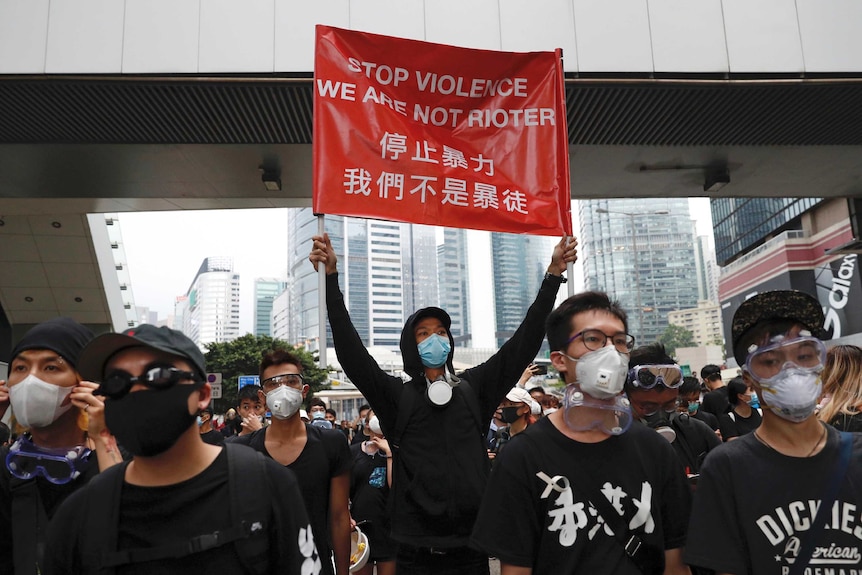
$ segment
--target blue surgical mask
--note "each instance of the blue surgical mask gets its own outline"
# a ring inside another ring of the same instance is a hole
[[[448,358],[451,348],[449,340],[437,334],[433,334],[418,344],[418,349],[421,361],[425,367],[434,368],[438,368],[444,366]]]
[[[312,419],[325,419],[325,412],[321,411],[315,411],[310,415],[312,415]]]

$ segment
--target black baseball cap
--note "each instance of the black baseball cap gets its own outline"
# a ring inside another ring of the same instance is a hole
[[[738,365],[742,366],[746,362],[747,352],[739,345],[744,336],[753,328],[764,321],[777,321],[788,320],[802,325],[814,336],[820,338],[826,337],[823,328],[825,319],[822,307],[817,299],[806,293],[794,290],[776,290],[757,294],[742,303],[733,316],[731,331],[734,356]]]
[[[97,336],[82,350],[79,362],[79,373],[86,379],[97,382],[101,381],[104,375],[104,368],[109,359],[117,353],[123,350],[136,347],[145,347],[168,353],[188,360],[202,379],[206,378],[205,360],[202,352],[194,342],[180,331],[171,329],[165,326],[157,327],[150,324],[144,324],[127,330],[120,334],[114,333]]]

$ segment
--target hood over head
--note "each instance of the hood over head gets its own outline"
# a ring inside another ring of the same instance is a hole
[[[421,361],[414,332],[416,324],[421,320],[427,317],[433,317],[439,319],[447,330],[451,350],[446,362],[446,369],[454,376],[455,372],[453,362],[455,343],[451,331],[451,319],[448,313],[439,307],[427,307],[417,311],[408,318],[401,335],[400,345],[404,366],[404,371],[413,379],[423,379],[425,368]]]

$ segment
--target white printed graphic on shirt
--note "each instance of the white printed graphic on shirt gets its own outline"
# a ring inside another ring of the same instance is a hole
[[[318,575],[321,570],[321,562],[314,541],[311,525],[306,528],[300,528],[298,538],[298,546],[300,551],[305,558],[301,568],[301,575]]]
[[[551,477],[542,471],[535,475],[547,484],[540,497],[545,500],[554,492],[559,493],[554,502],[557,507],[548,511],[548,516],[552,520],[547,529],[551,532],[559,532],[559,544],[568,548],[576,542],[579,530],[586,528],[592,517],[594,524],[587,533],[588,540],[593,540],[597,532],[603,528],[607,536],[614,536],[612,530],[589,501],[575,502],[570,482],[565,476],[559,475]],[[655,529],[655,523],[651,513],[651,504],[652,488],[649,482],[643,481],[639,498],[629,496],[622,488],[607,482],[602,486],[601,492],[620,516],[624,516],[625,510],[624,500],[629,499],[636,510],[629,523],[627,528],[634,530],[642,527],[646,533],[652,533]]]

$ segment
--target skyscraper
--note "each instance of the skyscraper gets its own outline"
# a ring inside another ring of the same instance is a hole
[[[239,335],[240,282],[238,274],[233,273],[233,263],[230,257],[209,257],[204,259],[186,294],[187,298],[181,305],[183,313],[183,332],[203,350],[207,343],[215,342],[219,343],[235,340]]]
[[[254,284],[254,334],[272,336],[273,334],[271,317],[274,299],[286,288],[286,281],[278,278],[256,278]]]
[[[443,232],[443,243],[437,247],[437,255],[439,278],[439,306],[448,312],[452,321],[451,332],[455,340],[455,345],[461,347],[470,347],[472,343],[471,323],[469,302],[470,298],[469,266],[466,229],[445,228]]]
[[[528,308],[535,298],[549,262],[549,253],[550,239],[543,236],[533,236],[493,232],[491,238],[494,296],[494,308],[496,327],[495,334],[496,346],[501,346],[512,336],[522,322]]]
[[[667,315],[669,311],[696,308],[698,299],[698,286],[695,260],[694,237],[687,198],[673,198],[653,201],[646,209],[641,199],[588,200],[579,202],[581,229],[579,250],[583,262],[586,289],[603,291],[619,301],[628,313],[629,330],[636,338],[638,344],[651,343],[661,336],[668,324]]]

